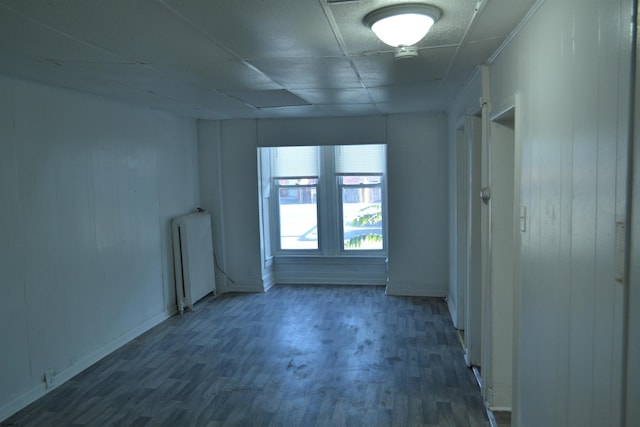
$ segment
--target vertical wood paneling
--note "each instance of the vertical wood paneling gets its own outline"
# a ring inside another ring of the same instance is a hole
[[[448,300],[453,298],[453,314],[454,326],[459,329],[465,329],[465,313],[467,281],[467,268],[468,264],[467,257],[467,225],[469,209],[468,204],[469,195],[468,182],[468,151],[467,147],[468,143],[465,132],[470,132],[470,129],[459,128],[456,132],[456,145],[457,149],[456,158],[457,159],[455,171],[456,189],[456,227],[457,225],[455,244],[456,251],[454,257],[451,257],[457,261],[457,269],[454,271],[455,283],[453,290],[448,293]]]
[[[29,355],[28,341],[23,339],[28,333],[28,326],[26,322],[26,304],[23,284],[25,270],[21,268],[25,255],[22,249],[19,190],[17,148],[13,141],[14,135],[13,87],[0,84],[0,192],[2,196],[0,204],[0,262],[3,266],[1,275],[0,288],[3,293],[3,308],[0,312],[0,336],[3,340],[3,351],[0,351],[0,367],[11,366],[11,370],[2,370],[2,387],[0,387],[0,402],[7,402],[14,393],[22,393],[28,390],[30,379]],[[4,264],[14,266],[14,268],[4,268]]]
[[[3,348],[13,349],[3,354],[0,388],[0,416],[44,392],[43,373],[50,368],[54,373],[54,384],[85,367],[127,335],[166,317],[176,306],[166,297],[173,284],[166,243],[169,217],[194,209],[198,201],[195,122],[176,118],[164,114],[107,102],[91,96],[0,78],[1,103],[0,144],[3,180],[0,186],[2,224],[1,291],[12,300],[10,312],[1,315]],[[4,325],[11,325],[10,331],[4,331]]]
[[[449,184],[449,212],[456,212],[456,205],[459,191],[457,185],[457,152],[458,130],[464,129],[465,143],[469,160],[472,155],[469,149],[469,139],[472,139],[473,127],[464,116],[472,116],[478,113],[480,109],[481,88],[480,79],[481,74],[477,73],[468,84],[465,92],[451,104],[448,113],[449,142],[448,146]],[[457,247],[452,244],[449,249],[449,257],[451,261],[449,267],[449,277],[448,298],[455,293],[458,286],[457,263],[452,261],[457,259]],[[449,221],[449,238],[451,242],[457,241],[457,222]],[[478,192],[471,190],[471,184],[467,183],[468,188],[467,195],[471,191],[472,200],[476,200]],[[467,271],[467,276],[463,280],[467,282],[475,277],[475,271]],[[466,310],[466,304],[455,303],[456,311]],[[451,304],[452,317],[458,317],[459,313],[453,312]],[[467,213],[471,209],[469,200],[466,201],[468,206]],[[455,326],[462,329],[466,328],[465,324]],[[465,175],[468,181],[469,171],[465,171]],[[469,249],[465,248],[465,255]],[[465,340],[468,338],[465,333]],[[467,243],[471,242],[467,238]]]
[[[640,352],[640,83],[640,44],[636,44],[635,58],[636,66],[634,79],[636,84],[633,102],[635,107],[633,120],[634,122],[633,143],[633,168],[631,172],[632,188],[631,225],[629,280],[626,291],[628,297],[627,306],[627,321],[626,363],[625,372],[626,378],[625,391],[625,404],[624,427],[634,426],[640,419],[640,395],[640,366],[637,362],[637,357]],[[640,42],[640,33],[636,33],[636,43]],[[636,15],[636,32],[640,22]]]
[[[595,253],[596,259],[608,260],[597,264],[595,273],[594,306],[593,362],[595,367],[619,365],[620,352],[615,350],[622,347],[622,326],[619,322],[619,307],[615,307],[620,296],[615,292],[619,286],[615,281],[615,271],[616,253],[611,257],[611,249],[616,247],[615,235],[616,207],[616,190],[617,168],[617,149],[620,139],[625,140],[626,135],[617,135],[618,129],[617,117],[628,113],[619,110],[618,91],[613,88],[609,90],[601,90],[609,85],[611,75],[618,74],[618,50],[612,48],[620,43],[619,20],[620,12],[616,8],[600,7],[596,18],[599,31],[597,45],[597,54],[593,60],[593,67],[597,68],[597,101],[593,106],[599,120],[595,131],[597,136],[597,173],[595,214],[597,223]],[[595,368],[593,372],[593,382],[595,389],[608,390],[609,398],[595,402],[591,415],[592,425],[619,425],[621,419],[619,414],[621,373],[616,369],[611,371]]]
[[[161,215],[158,222],[163,267],[162,272],[162,277],[164,293],[164,305],[167,310],[173,310],[176,301],[175,297],[174,276],[170,227],[171,218],[193,210],[199,206],[198,155],[197,144],[184,142],[197,141],[197,130],[193,123],[186,121],[165,121],[156,125],[157,132],[164,135],[174,135],[174,138],[159,138],[156,143],[161,145],[160,149],[162,153],[154,156],[148,155],[149,161],[153,161],[158,172],[155,181],[149,184],[153,186],[158,196],[153,198]],[[154,234],[151,229],[147,229],[148,237],[148,244],[153,244],[153,239],[159,234]]]
[[[628,125],[625,102],[628,92],[630,54],[628,20],[631,15],[631,1],[603,3],[572,1],[567,2],[547,1],[491,66],[491,103],[497,110],[518,92],[522,101],[519,129],[522,146],[521,196],[528,213],[527,231],[521,235],[520,334],[516,341],[519,346],[518,414],[514,421],[522,426],[555,425],[580,426],[615,425],[620,421],[621,349],[621,320],[622,292],[614,282],[615,248],[615,223],[625,205],[623,185],[625,133]]]
[[[596,213],[598,168],[597,147],[597,73],[592,71],[595,64],[593,52],[597,47],[597,32],[592,30],[597,27],[597,16],[592,8],[573,8],[573,40],[572,51],[574,64],[572,85],[573,89],[573,141],[572,212],[571,234],[572,250],[569,262],[572,274],[571,281],[571,302],[569,308],[571,315],[571,322],[569,346],[571,361],[569,368],[569,387],[572,391],[569,401],[568,414],[569,425],[589,426],[593,409],[597,408],[598,402],[594,400],[594,359],[593,346],[595,298],[595,276],[597,259],[594,259],[597,227]]]
[[[222,186],[220,168],[222,161],[219,155],[220,151],[220,121],[198,120],[198,172],[200,200],[203,208],[210,212],[212,220],[212,232],[214,256],[217,263],[216,270],[216,282],[219,292],[227,292],[227,280],[218,267],[226,272],[225,235],[225,223],[221,190]]]

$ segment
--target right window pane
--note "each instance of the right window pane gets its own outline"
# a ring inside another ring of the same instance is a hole
[[[384,249],[382,226],[383,222],[382,211],[382,175],[362,175],[356,176],[340,176],[343,225],[343,250],[380,250]]]

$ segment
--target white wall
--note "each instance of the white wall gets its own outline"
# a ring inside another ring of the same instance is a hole
[[[388,118],[388,137],[387,158],[388,180],[388,280],[387,294],[407,295],[446,296],[449,279],[449,188],[447,119],[445,114],[429,115],[393,115]]]
[[[240,292],[263,292],[270,284],[264,283],[260,245],[259,198],[256,120],[203,121],[198,122],[198,138],[200,173],[200,191],[203,207],[212,213],[212,229],[215,253],[219,266],[227,274],[226,278],[218,269],[216,278],[217,282],[223,284],[221,291]]]
[[[632,187],[631,226],[631,246],[629,270],[627,327],[628,331],[626,362],[626,410],[625,427],[635,426],[640,423],[640,377],[640,364],[636,363],[640,351],[640,83],[640,33],[636,33],[636,71],[635,80],[636,84],[634,97],[635,111],[634,123],[633,160],[632,175],[633,183]],[[640,22],[636,22],[637,30]]]
[[[261,256],[258,205],[257,146],[308,144],[325,145],[352,143],[387,143],[389,208],[388,212],[389,248],[388,293],[399,294],[445,296],[448,280],[448,205],[446,117],[442,115],[400,116],[309,119],[205,121],[199,122],[199,144],[201,179],[200,188],[204,207],[213,212],[214,245],[217,249],[218,259],[237,286],[229,285],[229,290],[260,291],[269,285],[260,275],[263,266]]]
[[[105,101],[100,98],[0,77],[0,259],[2,306],[0,313],[0,420],[45,393],[43,378],[45,370],[53,370],[55,385],[60,384],[121,345],[169,316],[175,309],[169,227],[169,218],[197,207],[196,122],[176,118],[165,114]]]
[[[461,163],[457,155],[461,140],[467,150],[466,155],[470,155],[468,148],[471,130],[465,120],[465,116],[473,116],[479,113],[480,109],[481,88],[480,73],[476,72],[459,96],[452,104],[448,112],[448,138],[449,190],[449,209],[451,218],[460,218],[461,213],[458,208],[458,202],[461,196],[466,196],[467,205],[470,188],[465,189],[465,183],[459,180],[468,178],[468,170],[460,171],[459,166],[469,166],[470,158]],[[465,272],[460,267],[459,255],[461,251],[467,252],[467,246],[461,247],[467,243],[467,236],[459,236],[458,223],[452,220],[449,224],[449,237],[450,245],[449,256],[452,261],[449,266],[449,281],[447,295],[447,302],[455,327],[459,329],[465,329],[465,294],[461,287],[466,285],[467,277],[459,277],[459,274]],[[468,215],[468,205],[462,214]],[[472,193],[472,197],[479,197],[476,193]],[[460,181],[460,190],[457,188]],[[465,223],[464,231],[467,231]]]
[[[516,93],[520,96],[517,130],[522,152],[521,203],[528,208],[527,231],[521,235],[521,285],[516,310],[519,315],[518,353],[515,426],[585,426],[616,425],[620,424],[623,287],[615,282],[615,222],[624,219],[625,203],[625,149],[627,142],[628,114],[631,2],[561,1],[547,0],[490,66],[490,112],[498,112],[513,102]]]

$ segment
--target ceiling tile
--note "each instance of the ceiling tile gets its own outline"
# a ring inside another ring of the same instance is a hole
[[[413,103],[418,104],[429,98],[436,97],[440,89],[441,81],[438,80],[426,83],[403,85],[386,86],[369,88],[369,91],[373,99],[377,104],[388,103],[395,103],[406,102],[410,100],[418,100]]]
[[[295,106],[308,105],[311,103],[286,90],[283,89],[279,90],[247,91],[238,91],[228,92],[229,95],[257,108],[265,108],[280,107]]]
[[[249,64],[239,60],[229,60],[225,61],[195,62],[186,62],[169,66],[156,67],[170,71],[187,78],[199,81],[207,87],[225,91],[228,90],[271,90],[282,89],[282,86],[275,82],[259,70]]]
[[[263,1],[245,0],[223,1],[197,0],[188,1],[180,0],[164,0],[171,8],[232,51],[241,58],[246,59],[284,57],[340,56],[341,52],[319,1],[282,0],[276,1]]]
[[[324,104],[328,105],[343,104],[364,104],[371,103],[372,99],[368,91],[363,88],[358,88],[354,89],[310,89],[294,90],[293,92],[313,104],[320,105]]]
[[[420,57],[396,62],[392,49],[380,43],[362,21],[369,11],[397,2],[393,0],[362,0],[336,3],[325,0],[31,0],[0,0],[0,73],[91,93],[188,117],[217,118],[310,117],[410,112],[443,111],[465,85],[478,66],[486,61],[536,0],[489,0],[470,26],[477,0],[428,0],[443,10],[443,16],[420,44]]]
[[[289,90],[298,89],[317,89],[356,88],[361,87],[358,77],[348,60],[344,57],[336,58],[281,58],[263,59],[248,61],[254,66],[273,80]]]
[[[411,84],[443,78],[446,69],[455,51],[453,47],[448,48],[420,49],[418,57],[400,60],[396,60],[392,53],[354,57],[352,59],[366,87],[396,84]]]
[[[6,63],[12,55],[26,56],[34,58],[55,61],[93,62],[116,63],[127,62],[124,58],[97,47],[90,46],[81,41],[44,27],[0,5],[0,56],[4,57]]]
[[[43,2],[12,0],[2,0],[2,3],[19,13],[29,16],[31,20],[67,36],[133,61],[148,63],[175,63],[190,61],[233,58],[230,54],[188,23],[176,17],[174,13],[155,0],[118,0],[102,1],[88,0],[84,1],[50,0]]]

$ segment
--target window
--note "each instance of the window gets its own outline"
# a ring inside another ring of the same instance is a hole
[[[383,250],[382,215],[382,175],[371,176],[362,175],[360,176],[339,176],[341,199],[343,250]]]
[[[276,254],[305,254],[333,256],[351,254],[383,254],[385,249],[384,194],[385,145],[351,145],[347,146],[296,147],[278,147],[268,148],[271,161],[272,236]]]
[[[385,154],[383,145],[350,145],[350,146],[335,146],[335,171],[338,177],[338,183],[340,190],[342,221],[342,249],[347,251],[352,250],[380,250],[384,249],[383,228],[383,213],[382,209],[383,180],[385,165]]]
[[[277,191],[278,198],[279,234],[280,248],[284,250],[313,249],[318,249],[317,222],[317,178],[290,178],[288,179],[276,179],[275,187]]]
[[[318,238],[317,234],[318,224],[317,190],[318,184],[318,147],[277,147],[272,149],[272,175],[276,194],[277,212],[277,240],[280,250],[318,250]]]

